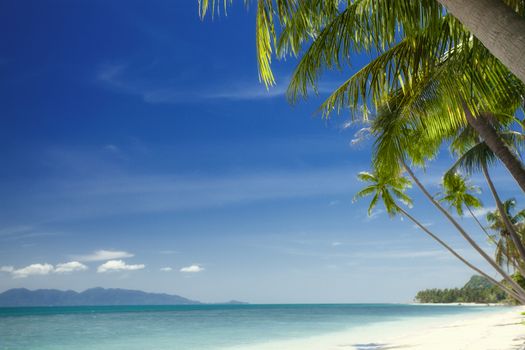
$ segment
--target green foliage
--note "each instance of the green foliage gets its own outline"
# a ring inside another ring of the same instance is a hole
[[[418,292],[415,298],[416,301],[422,303],[496,303],[501,302],[507,299],[507,295],[485,278],[481,276],[472,276],[470,280],[461,288],[441,289],[429,289]]]
[[[513,280],[519,284],[522,288],[525,288],[525,277],[524,277],[518,272],[517,272],[512,275]]]
[[[407,65],[396,65],[381,79],[396,80],[426,69],[429,61],[442,56],[443,52],[470,41],[472,36],[459,21],[448,15],[437,0],[354,0],[350,1],[334,0],[243,0],[244,4],[256,3],[256,39],[260,78],[268,86],[273,85],[275,81],[271,68],[271,58],[273,54],[281,58],[290,55],[298,56],[304,53],[304,66],[297,70],[295,86],[302,95],[310,85],[315,90],[319,76],[324,69],[339,68],[345,63],[350,63],[351,52],[355,51],[383,53],[394,46],[404,36],[409,37],[410,60]],[[232,4],[234,0],[199,0],[199,13],[203,19],[208,12],[215,13],[226,12],[227,7]],[[503,0],[507,5],[523,16],[525,9],[525,2],[521,0]],[[414,40],[421,32],[421,28],[427,28],[430,35],[422,40]]]
[[[475,172],[481,171],[483,166],[490,166],[496,162],[497,157],[487,145],[471,127],[467,126],[460,129],[452,139],[450,146],[450,151],[458,158],[447,174],[453,173],[460,169],[464,170],[467,174],[471,174]],[[491,121],[491,125],[497,129],[500,139],[519,157],[519,153],[524,147],[525,138],[523,134],[511,129],[513,125],[517,120],[514,116],[501,113],[485,113],[485,117]]]
[[[493,284],[485,278],[481,276],[475,275],[471,277],[471,278],[464,286],[463,288],[472,289],[486,289],[491,288]]]
[[[354,200],[368,196],[372,196],[372,199],[369,205],[368,214],[371,215],[372,211],[380,199],[381,199],[389,215],[395,215],[398,210],[398,204],[396,203],[396,199],[409,206],[412,205],[411,199],[403,192],[412,185],[410,181],[403,176],[393,175],[389,172],[380,172],[376,171],[375,173],[361,172],[358,175],[358,180],[369,183],[366,187],[360,191],[355,195]]]
[[[511,278],[523,288],[525,288],[525,278],[518,272],[514,272],[516,273],[512,274]],[[514,298],[508,296],[506,300],[505,299],[505,303],[512,304],[522,304]],[[507,281],[501,282],[507,286],[510,284]]]
[[[465,206],[469,208],[478,208],[482,207],[480,200],[471,193],[480,193],[480,189],[477,187],[469,184],[464,177],[457,173],[453,173],[447,172],[444,177],[442,185],[443,191],[440,201],[446,202],[455,209],[459,216],[463,216],[463,207]]]
[[[403,168],[411,164],[424,167],[438,154],[444,143],[448,143],[457,160],[444,179],[442,201],[446,201],[461,216],[466,209],[481,207],[481,202],[473,194],[479,191],[456,173],[459,168],[470,174],[496,161],[497,157],[468,125],[465,115],[483,116],[498,133],[501,139],[517,156],[525,141],[524,135],[516,131],[516,123],[523,128],[524,124],[515,117],[517,110],[524,109],[525,85],[518,79],[452,16],[436,0],[351,0],[256,0],[256,43],[260,79],[268,87],[276,83],[271,67],[272,57],[284,58],[291,55],[300,59],[290,81],[287,94],[291,103],[318,91],[319,81],[325,70],[342,70],[352,64],[351,59],[354,53],[367,53],[372,59],[329,95],[320,108],[324,118],[348,108],[353,117],[359,117],[370,123],[370,130],[375,139],[372,163],[373,173],[361,172],[357,178],[368,183],[354,198],[370,196],[369,214],[381,200],[390,216],[405,210],[396,203],[412,204],[405,192],[410,183],[403,175]],[[421,291],[418,296],[429,300],[490,302],[502,297],[494,286],[467,286],[460,289]],[[226,9],[234,0],[199,0],[201,18],[210,10],[214,13]],[[523,17],[525,13],[525,0],[502,0]],[[509,253],[509,239],[505,238],[499,250]],[[525,237],[525,228],[519,232]],[[251,1],[244,0],[247,6]]]
[[[509,266],[519,264],[524,264],[514,243],[498,209],[487,214],[486,217],[490,229],[496,233],[493,238],[496,245],[495,257],[497,264]],[[514,213],[516,205],[516,199],[510,199],[503,202],[503,207],[506,214],[521,240],[525,242],[525,209]]]

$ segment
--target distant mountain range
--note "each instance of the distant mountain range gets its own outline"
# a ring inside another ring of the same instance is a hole
[[[68,291],[64,291],[52,289],[41,289],[32,291],[24,288],[10,289],[0,294],[0,307],[44,306],[85,306],[108,305],[193,305],[202,304],[201,302],[185,298],[177,295],[173,295],[157,293],[149,293],[137,290],[115,289],[105,289],[101,287],[88,289],[82,292]],[[226,304],[244,304],[241,302],[235,301],[231,301]]]

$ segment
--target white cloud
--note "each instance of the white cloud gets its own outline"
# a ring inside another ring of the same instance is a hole
[[[125,261],[119,260],[110,260],[103,264],[98,267],[97,270],[98,273],[102,273],[114,271],[130,271],[144,269],[145,265],[143,264],[129,265],[124,262]]]
[[[332,242],[331,245],[335,247],[338,246],[342,245],[342,243],[340,242]]]
[[[159,271],[168,272],[169,272],[173,270],[171,267],[163,267],[159,269],[161,270]]]
[[[69,273],[77,271],[84,271],[88,269],[89,268],[85,265],[77,261],[72,261],[65,263],[57,264],[55,268],[54,272],[59,274],[64,273]]]
[[[53,273],[61,274],[74,272],[79,271],[84,271],[88,269],[88,267],[81,263],[76,261],[72,261],[70,262],[57,264],[55,267],[53,265],[46,263],[43,264],[39,263],[32,264],[22,268],[16,269],[12,266],[4,266],[0,267],[0,272],[5,272],[11,274],[13,278],[25,278],[34,275],[47,275]]]
[[[477,208],[472,210],[473,213],[478,219],[483,218],[490,212],[496,210],[496,207],[483,207],[481,208]],[[465,215],[465,218],[473,218],[469,215]]]
[[[36,264],[32,264],[20,269],[14,269],[10,272],[14,278],[25,278],[29,276],[36,275],[48,275],[48,274],[53,272],[54,270],[53,265],[47,263],[43,264],[38,263]]]
[[[184,267],[180,269],[180,272],[189,273],[195,273],[200,272],[204,270],[204,268],[198,265],[194,264],[195,265],[189,265],[191,266]]]
[[[97,250],[91,254],[86,255],[74,256],[75,259],[82,262],[97,261],[112,260],[116,259],[129,258],[134,256],[134,254],[124,251],[101,250]]]
[[[12,266],[1,266],[0,268],[0,272],[6,272],[10,273],[14,271],[14,267]]]

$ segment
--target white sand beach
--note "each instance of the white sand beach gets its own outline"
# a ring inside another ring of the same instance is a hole
[[[353,350],[383,350],[398,349],[421,350],[520,350],[525,349],[525,324],[521,324],[525,317],[520,314],[525,311],[525,307],[505,307],[498,311],[473,315],[446,317],[430,320],[423,320],[417,323],[401,321],[374,325],[346,332],[340,332],[311,338],[272,342],[248,346],[235,347],[236,350],[338,350],[344,349]]]
[[[525,349],[525,326],[522,322],[523,318],[521,312],[525,311],[525,307],[514,307],[501,313],[482,315],[454,322],[450,324],[440,324],[388,339],[379,346],[368,346],[354,347],[359,350],[380,349],[384,350],[391,349],[432,350],[510,350]]]

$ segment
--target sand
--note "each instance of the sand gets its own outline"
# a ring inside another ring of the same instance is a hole
[[[524,318],[521,314],[525,309],[524,307],[515,307],[500,313],[486,315],[469,318],[448,324],[441,324],[422,329],[396,337],[392,337],[380,346],[355,347],[356,349],[371,350],[403,349],[420,350],[441,350],[445,349],[452,350],[512,350],[525,349],[525,325],[521,323]]]
[[[525,311],[525,307],[507,307],[488,313],[449,316],[412,323],[408,322],[392,322],[367,326],[349,331],[330,334],[308,338],[264,343],[255,345],[234,347],[235,350],[400,350],[404,349],[411,350],[525,350],[525,324],[521,324],[525,317],[520,314]]]

